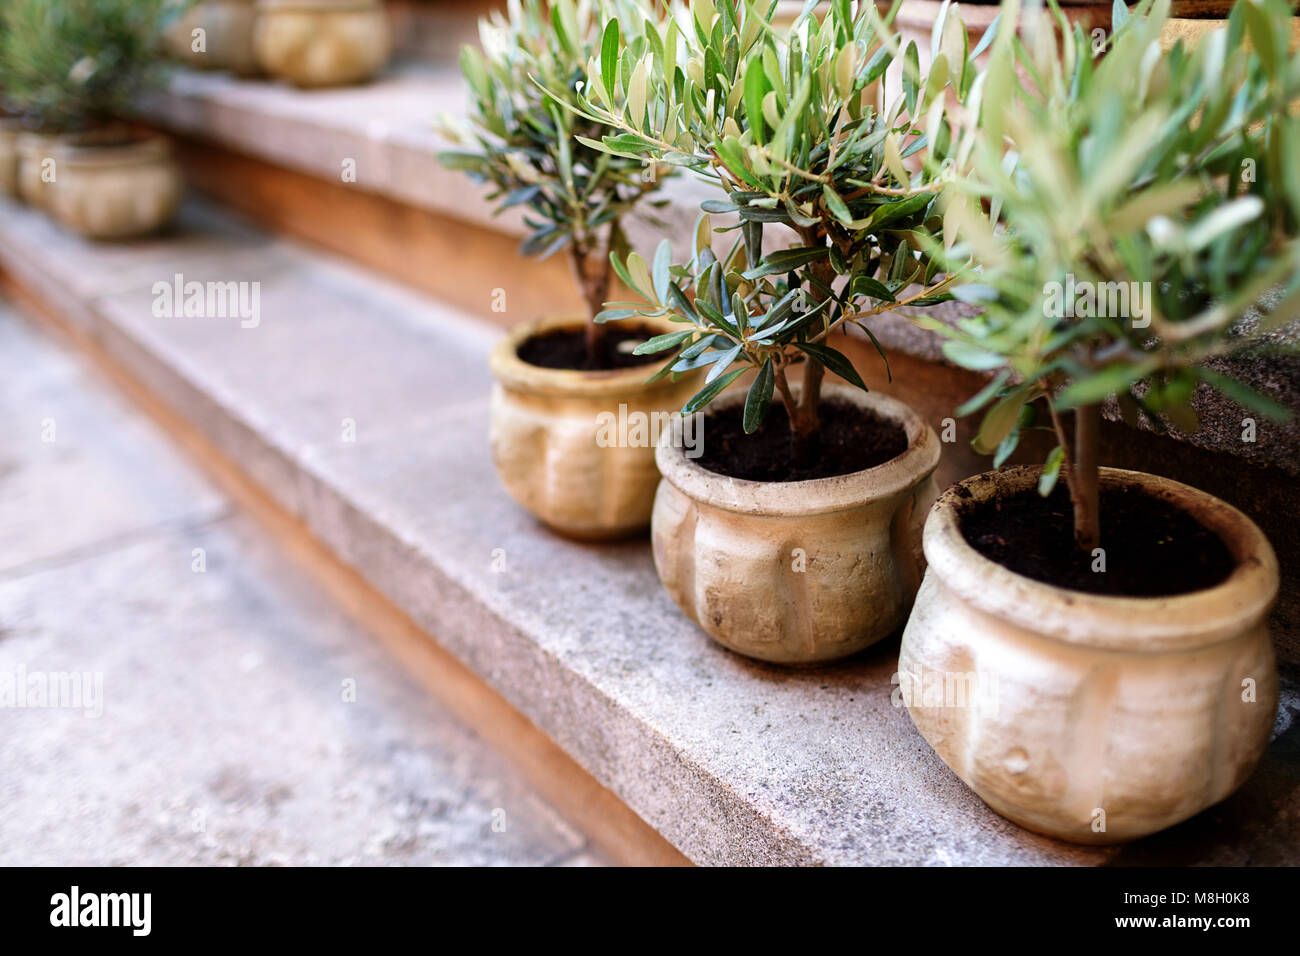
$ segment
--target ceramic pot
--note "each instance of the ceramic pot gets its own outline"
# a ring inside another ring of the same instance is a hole
[[[391,30],[384,4],[378,0],[258,0],[258,19],[255,31],[255,47],[259,63],[268,74],[303,87],[329,87],[362,82],[370,78],[387,63],[391,50]]]
[[[826,385],[823,394],[873,411],[903,426],[909,443],[905,453],[875,468],[833,478],[788,482],[761,482],[737,479],[706,470],[683,453],[680,441],[662,443],[656,456],[664,478],[656,494],[652,525],[653,554],[660,579],[682,610],[720,644],[749,657],[786,664],[812,664],[851,655],[888,635],[904,622],[924,570],[919,537],[923,520],[937,493],[932,476],[941,455],[936,433],[911,408],[887,396],[838,385]],[[714,409],[744,402],[743,390],[716,400]],[[708,412],[697,426],[707,447]]]
[[[516,328],[492,351],[491,368],[496,381],[491,400],[490,440],[500,480],[514,500],[555,530],[576,539],[601,540],[627,537],[646,530],[659,477],[650,427],[656,415],[664,428],[702,384],[699,374],[684,375],[675,383],[668,377],[647,385],[659,364],[602,372],[550,369],[531,365],[517,356],[520,344],[542,331],[583,327],[584,319],[554,319]],[[647,319],[632,323],[652,328],[657,333],[682,329],[663,320]]]
[[[18,190],[19,155],[16,143],[22,132],[20,121],[13,118],[0,117],[0,195],[17,196]]]
[[[169,52],[177,59],[196,69],[228,70],[242,76],[253,76],[259,72],[253,41],[257,14],[253,0],[202,0],[185,12],[168,33],[167,42]],[[194,49],[194,32],[197,28],[204,30],[204,50],[200,52]]]
[[[19,197],[32,206],[38,208],[47,208],[58,182],[58,155],[65,138],[58,135],[26,132],[17,134],[15,142],[17,157],[17,189]]]
[[[1055,587],[1014,573],[979,554],[961,535],[962,513],[994,497],[1032,488],[1039,469],[1024,467],[987,473],[960,482],[941,496],[926,522],[923,541],[929,567],[903,638],[898,669],[902,697],[917,728],[947,765],[995,811],[1036,832],[1080,843],[1116,843],[1140,837],[1180,822],[1227,797],[1245,780],[1269,743],[1279,690],[1266,619],[1279,587],[1277,559],[1264,535],[1244,514],[1212,496],[1166,478],[1118,469],[1102,469],[1102,485],[1130,485],[1183,509],[1221,537],[1237,564],[1227,581],[1206,590],[1163,598],[1104,597]]]
[[[65,226],[89,238],[110,240],[133,238],[153,233],[167,224],[177,210],[183,191],[182,175],[172,156],[169,142],[161,136],[150,136],[120,145],[69,142],[60,146],[57,153],[57,187],[50,195],[48,210]]]

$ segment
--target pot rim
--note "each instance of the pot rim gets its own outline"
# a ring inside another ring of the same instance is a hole
[[[963,536],[959,519],[974,505],[988,500],[998,491],[1014,493],[1036,485],[1041,469],[1037,466],[1016,466],[975,475],[957,482],[940,495],[927,518],[922,539],[929,570],[964,601],[983,612],[1038,635],[1071,645],[1109,651],[1144,652],[1186,651],[1237,638],[1245,627],[1264,620],[1276,597],[1279,584],[1278,564],[1272,546],[1257,525],[1241,511],[1208,493],[1162,476],[1116,468],[1101,468],[1101,485],[1138,484],[1144,493],[1178,506],[1220,537],[1234,558],[1235,568],[1222,583],[1199,591],[1162,597],[1143,597],[1096,595],[1041,582],[1012,571],[979,553]]]
[[[152,163],[170,158],[172,152],[170,139],[160,134],[147,133],[127,142],[112,144],[97,144],[93,142],[81,142],[75,137],[62,139],[57,145],[58,157],[63,164],[86,167],[97,167]]]
[[[673,419],[670,441],[661,441],[656,450],[656,461],[664,479],[690,498],[727,511],[749,515],[784,517],[807,516],[846,511],[899,494],[919,485],[934,472],[940,458],[940,446],[936,433],[911,406],[878,391],[865,392],[853,386],[831,383],[823,386],[823,397],[832,396],[872,410],[904,427],[909,445],[901,455],[874,467],[840,476],[787,482],[767,482],[736,478],[707,470],[682,452],[683,417]],[[746,399],[743,389],[723,394],[708,407],[715,410],[742,403]],[[709,409],[694,414],[708,416]]]
[[[490,356],[490,368],[496,380],[509,391],[550,397],[604,397],[631,394],[670,388],[680,385],[681,378],[675,383],[669,375],[652,384],[645,381],[662,366],[655,362],[629,368],[593,371],[545,368],[527,363],[518,356],[517,350],[524,341],[542,332],[564,329],[582,329],[589,320],[579,316],[554,316],[515,326],[494,347]],[[665,332],[681,330],[682,326],[658,317],[646,317],[609,322],[608,326],[621,327],[645,326]]]

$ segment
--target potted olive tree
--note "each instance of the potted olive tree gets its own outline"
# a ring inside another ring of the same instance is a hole
[[[36,0],[11,0],[0,15],[0,67],[7,96],[32,132],[19,138],[19,188],[26,200],[46,208],[62,223],[89,237],[109,239],[128,238],[154,231],[170,220],[180,200],[182,182],[166,140],[156,134],[140,131],[123,120],[133,98],[159,80],[162,39],[174,7],[165,0],[73,0],[55,5]]]
[[[661,443],[657,457],[664,479],[657,493],[651,534],[659,577],[685,612],[722,644],[756,658],[804,664],[846,656],[883,637],[902,622],[920,581],[919,522],[933,499],[939,444],[930,426],[903,404],[867,389],[834,337],[853,324],[870,335],[869,320],[883,311],[943,301],[949,283],[923,241],[942,234],[940,191],[956,160],[948,109],[969,94],[973,81],[964,29],[935,35],[941,50],[931,71],[920,72],[915,45],[901,50],[872,4],[807,6],[788,30],[773,29],[772,12],[725,0],[694,4],[666,33],[663,49],[622,48],[611,28],[584,95],[580,115],[617,130],[593,145],[614,156],[640,156],[689,168],[720,190],[703,208],[729,223],[715,230],[708,214],[702,219],[688,260],[677,266],[666,242],[648,264],[634,253],[615,264],[640,300],[610,304],[602,320],[649,313],[669,316],[679,327],[639,348],[674,350],[660,376],[705,369],[705,384],[685,404],[673,438],[702,429],[702,454],[687,455],[683,439]],[[880,77],[900,60],[903,85],[888,101]],[[746,392],[723,393],[747,371],[753,373]],[[614,86],[627,91],[626,103],[613,99]],[[825,383],[828,370],[846,384]]]
[[[611,291],[610,253],[625,254],[625,217],[651,204],[667,168],[601,152],[588,144],[611,132],[608,126],[578,119],[571,110],[589,60],[599,54],[606,24],[627,23],[631,47],[643,51],[662,43],[656,24],[632,0],[602,0],[591,3],[524,1],[481,22],[482,49],[466,48],[461,59],[470,94],[470,123],[443,117],[441,128],[461,149],[441,155],[443,162],[490,186],[502,209],[522,208],[529,231],[521,251],[532,256],[565,255],[589,312],[582,316],[550,316],[516,327],[493,352],[494,389],[490,439],[501,480],[512,496],[550,526],[573,537],[593,539],[625,537],[648,527],[653,492],[658,480],[651,429],[684,401],[692,381],[645,383],[644,365],[654,359],[632,354],[632,348],[671,327],[665,320],[637,318],[605,327],[592,321]]]
[[[1244,514],[1204,492],[1158,476],[1101,467],[1098,438],[1100,407],[1112,401],[1129,416],[1196,429],[1190,398],[1198,385],[1219,389],[1254,415],[1286,415],[1285,409],[1203,365],[1206,359],[1249,346],[1270,329],[1294,319],[1300,298],[1299,120],[1287,112],[1300,93],[1300,59],[1285,50],[1291,12],[1284,0],[1241,0],[1224,29],[1204,35],[1195,50],[1159,47],[1168,3],[1147,0],[1132,12],[1117,3],[1108,49],[1095,58],[1090,38],[1077,29],[1059,53],[1046,12],[1021,21],[1024,43],[1013,42],[1017,11],[1008,3],[985,77],[979,114],[969,116],[975,171],[961,182],[970,201],[953,204],[958,250],[967,245],[981,264],[964,293],[985,303],[984,315],[947,329],[946,355],[959,365],[993,374],[990,383],[960,411],[984,413],[975,444],[1001,464],[1026,428],[1045,428],[1058,439],[1044,466],[990,472],[959,483],[940,497],[926,524],[923,543],[929,567],[903,640],[899,671],[912,719],[942,757],[992,808],[1032,829],[1078,842],[1116,842],[1162,829],[1224,798],[1244,780],[1268,743],[1278,693],[1266,617],[1278,590],[1278,565],[1267,539]],[[976,694],[958,702],[923,689],[927,677],[973,674],[995,688],[996,709],[979,711]]]

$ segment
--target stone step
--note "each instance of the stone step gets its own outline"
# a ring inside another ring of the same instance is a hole
[[[93,245],[62,232],[39,214],[4,201],[0,206],[0,261],[14,283],[95,340],[114,362],[186,419],[442,645],[486,681],[687,856],[698,863],[908,864],[1293,863],[1300,840],[1294,729],[1281,735],[1248,786],[1232,800],[1167,833],[1125,848],[1083,849],[1033,835],[994,815],[942,765],[891,698],[897,638],[847,663],[815,670],[785,670],[748,661],[720,649],[679,613],[658,582],[645,541],[606,546],[579,545],[552,536],[508,500],[496,480],[487,445],[487,351],[498,333],[445,305],[283,239],[273,239],[200,203],[188,207],[173,235],[120,246]],[[238,319],[158,317],[154,300],[179,272],[186,280],[260,282],[260,322],[242,329]],[[1290,677],[1280,730],[1285,731],[1298,705]]]
[[[146,416],[89,369],[84,358],[39,335],[0,296],[0,681],[29,691],[4,703],[0,756],[0,865],[573,865],[604,860],[500,755],[438,703],[278,550],[275,543],[175,449]],[[62,701],[34,697],[50,674],[70,675]]]

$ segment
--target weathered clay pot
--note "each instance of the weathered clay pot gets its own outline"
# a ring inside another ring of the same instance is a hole
[[[62,224],[87,237],[98,239],[125,239],[151,234],[168,223],[178,207],[183,191],[182,175],[171,154],[169,141],[159,136],[150,137],[120,145],[108,145],[65,143],[57,149],[57,187],[50,195],[48,209]]]
[[[255,46],[259,63],[271,75],[304,87],[322,87],[352,84],[369,79],[387,63],[391,50],[391,32],[387,13],[381,0],[258,0],[258,19],[255,32]]]
[[[920,544],[921,523],[937,493],[932,476],[941,455],[935,431],[907,406],[882,394],[828,384],[823,393],[871,410],[902,425],[908,437],[908,449],[896,458],[872,469],[833,478],[780,483],[743,480],[708,471],[683,454],[678,442],[662,442],[656,457],[664,477],[656,495],[652,526],[653,553],[660,578],[681,609],[722,645],[753,658],[788,664],[809,664],[848,656],[887,636],[903,622],[920,582],[923,566]],[[716,400],[716,408],[744,401],[743,391]],[[700,426],[706,447],[709,439],[707,413]]]
[[[256,75],[259,71],[254,46],[254,31],[257,15],[253,0],[202,0],[184,12],[167,35],[168,50],[177,59],[196,69],[228,70],[242,76]],[[194,50],[194,32],[197,28],[204,31],[204,51]]]
[[[518,347],[531,336],[550,329],[582,327],[583,319],[552,319],[516,328],[494,348],[490,363],[496,382],[492,395],[490,440],[500,480],[512,497],[550,527],[570,537],[591,540],[617,539],[644,531],[649,524],[654,494],[659,478],[652,439],[628,428],[628,442],[617,441],[617,429],[609,431],[609,416],[657,415],[665,426],[701,385],[700,375],[692,373],[673,382],[670,376],[647,386],[658,364],[605,372],[548,369],[528,364],[518,357]],[[681,330],[665,321],[648,319],[635,322],[662,331]]]
[[[20,120],[0,116],[0,195],[18,195],[18,185],[19,154],[17,148],[17,141],[22,132]]]
[[[18,161],[17,170],[17,194],[32,207],[47,208],[58,184],[59,172],[57,155],[65,138],[58,135],[26,132],[18,134],[15,143]]]
[[[1061,589],[1019,575],[983,557],[964,540],[959,524],[964,510],[995,496],[1031,487],[1039,480],[1036,468],[1015,468],[969,478],[943,493],[926,522],[923,541],[929,567],[902,640],[898,679],[912,720],[938,754],[990,807],[1028,829],[1079,843],[1115,843],[1141,837],[1177,823],[1226,798],[1245,780],[1269,743],[1279,687],[1265,618],[1279,588],[1277,559],[1264,535],[1244,514],[1206,493],[1167,479],[1132,471],[1103,469],[1103,484],[1139,485],[1146,493],[1181,506],[1221,537],[1238,564],[1227,580],[1211,589],[1165,598],[1108,597]]]

